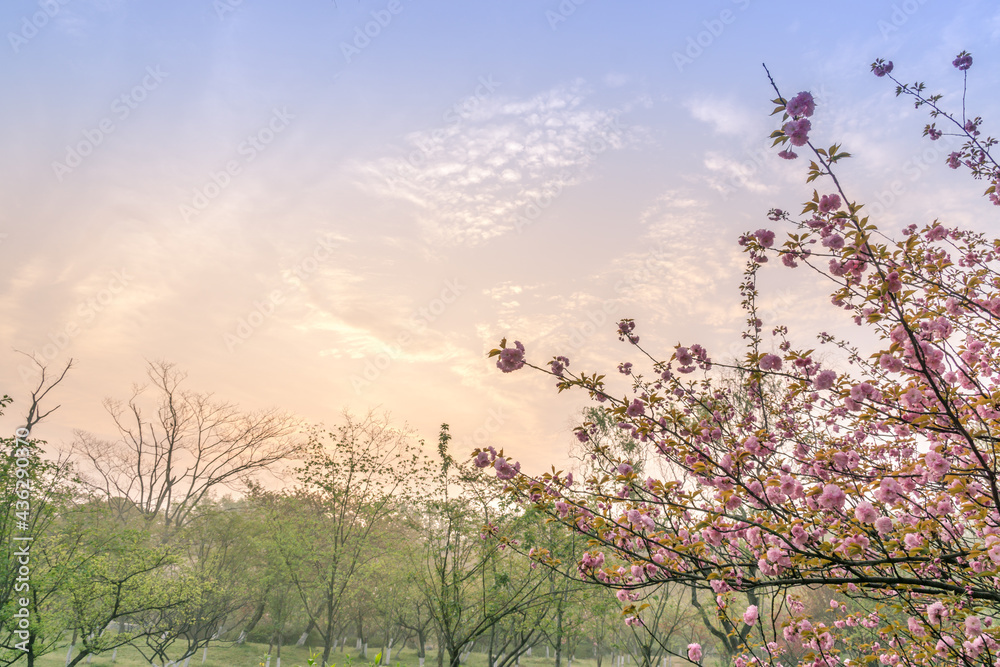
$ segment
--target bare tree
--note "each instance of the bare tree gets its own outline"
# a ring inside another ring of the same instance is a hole
[[[69,360],[55,378],[48,377],[48,367],[36,357],[25,352],[20,352],[31,359],[37,367],[38,378],[38,384],[31,393],[31,401],[26,415],[24,428],[27,433],[21,435],[26,438],[36,424],[60,407],[59,404],[46,411],[42,411],[41,404],[51,390],[61,383],[73,365],[73,359]]]
[[[251,413],[243,412],[233,404],[215,399],[212,394],[191,391],[180,387],[186,376],[168,362],[150,362],[148,370],[149,384],[133,387],[132,396],[125,402],[106,398],[104,405],[114,421],[120,438],[113,441],[102,440],[86,432],[77,431],[73,451],[85,461],[87,482],[118,508],[135,508],[149,520],[162,519],[165,534],[186,524],[194,515],[196,509],[216,487],[233,488],[284,459],[293,457],[303,450],[305,442],[297,438],[298,424],[291,416],[275,409]],[[153,394],[153,408],[149,409],[148,392]]]

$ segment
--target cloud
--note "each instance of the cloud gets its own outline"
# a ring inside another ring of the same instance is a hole
[[[614,270],[621,276],[622,283],[627,289],[622,293],[623,300],[636,304],[656,304],[657,310],[666,313],[684,313],[686,317],[696,317],[705,324],[717,324],[727,321],[732,313],[722,293],[734,266],[740,266],[734,261],[731,238],[702,209],[703,203],[679,191],[671,191],[662,195],[639,216],[647,230],[644,236],[644,251],[627,254],[615,262]]]
[[[620,127],[616,110],[594,108],[585,104],[586,89],[582,82],[560,86],[523,101],[491,96],[461,115],[452,115],[448,125],[407,135],[401,155],[376,159],[356,167],[360,187],[374,195],[409,202],[415,209],[427,241],[445,245],[478,244],[518,229],[518,219],[540,202],[550,201],[566,188],[585,180],[588,166],[606,150],[622,148],[632,140],[630,130]]]
[[[724,100],[713,97],[704,97],[690,100],[685,104],[694,119],[713,125],[715,133],[742,137],[751,136],[759,124],[756,114],[730,100]]]
[[[604,83],[608,86],[614,88],[620,87],[626,85],[631,80],[631,76],[621,73],[613,72],[605,75],[603,78]]]
[[[711,173],[707,181],[708,185],[719,192],[727,195],[733,191],[742,188],[755,192],[764,192],[773,191],[776,187],[767,185],[761,178],[765,171],[769,174],[771,167],[766,161],[770,156],[761,151],[755,154],[749,151],[740,160],[714,151],[708,151],[705,156],[703,164]]]

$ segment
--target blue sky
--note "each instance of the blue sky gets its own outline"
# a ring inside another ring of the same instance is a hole
[[[994,230],[995,209],[979,197],[982,187],[942,165],[950,145],[920,139],[926,117],[868,72],[875,57],[891,58],[903,80],[924,80],[955,108],[962,81],[949,62],[963,48],[973,53],[968,104],[989,123],[998,112],[1000,8],[989,2],[604,2],[349,2],[12,0],[1,7],[0,160],[0,329],[3,390],[23,402],[31,379],[22,379],[23,350],[55,363],[77,360],[46,433],[54,443],[69,443],[74,428],[108,434],[101,398],[126,396],[149,358],[171,360],[190,373],[190,388],[213,391],[248,408],[280,405],[311,421],[335,422],[341,409],[383,408],[433,440],[438,423],[449,422],[460,448],[494,443],[535,467],[564,459],[582,397],[557,396],[548,379],[526,372],[503,376],[484,355],[503,336],[524,341],[536,363],[566,353],[576,370],[610,372],[619,361],[637,361],[614,334],[614,320],[633,316],[652,351],[700,341],[718,356],[739,354],[739,233],[765,226],[769,207],[793,209],[810,196],[802,161],[782,162],[769,147],[771,97],[764,61],[787,96],[810,89],[819,101],[812,135],[824,145],[840,141],[857,157],[842,167],[843,181],[857,201],[881,201],[876,214],[888,230],[935,219]],[[806,341],[819,330],[850,331],[811,277],[769,267],[762,281],[765,312]]]

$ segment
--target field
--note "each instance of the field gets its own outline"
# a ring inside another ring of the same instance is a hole
[[[190,667],[260,667],[265,664],[267,645],[246,642],[243,646],[224,642],[209,646],[206,659],[203,663],[201,650],[191,658]],[[131,647],[122,647],[118,652],[116,661],[112,664],[110,654],[103,656],[94,656],[88,664],[92,667],[147,667],[150,663],[146,661]],[[310,649],[305,647],[283,646],[282,651],[282,667],[306,667]],[[64,667],[68,645],[64,645],[35,662],[40,667]],[[361,667],[366,663],[353,648],[345,654],[337,650],[333,653],[332,662],[339,667],[350,665]],[[415,650],[407,649],[392,657],[392,667],[419,667],[419,661]],[[521,667],[553,667],[555,660],[536,656],[521,659]],[[466,667],[487,667],[485,654],[472,652],[463,664]],[[579,659],[573,661],[573,667],[596,667],[595,659]],[[436,667],[436,653],[428,652],[424,667]],[[602,661],[602,667],[615,667],[610,657]],[[378,650],[369,648],[369,657],[373,659]],[[270,667],[276,667],[276,658],[272,655]],[[634,662],[627,660],[624,667],[634,666]],[[674,659],[673,665],[681,665],[680,659]],[[314,647],[314,655],[319,655]]]

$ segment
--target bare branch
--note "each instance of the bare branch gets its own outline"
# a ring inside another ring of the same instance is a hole
[[[52,379],[47,378],[48,367],[34,355],[21,351],[17,351],[29,358],[37,366],[39,373],[38,384],[31,393],[31,400],[25,420],[24,429],[30,434],[33,427],[61,406],[57,405],[46,411],[42,411],[41,404],[49,392],[61,383],[73,364],[72,358],[68,361],[56,378]]]
[[[219,487],[233,489],[283,460],[293,458],[305,449],[305,439],[298,436],[299,422],[288,414],[274,409],[254,412],[243,412],[235,405],[214,399],[212,394],[195,392],[181,388],[185,375],[166,362],[151,362],[148,370],[149,384],[135,387],[127,402],[109,399],[104,404],[118,431],[118,439],[109,442],[80,431],[74,442],[74,451],[86,461],[90,485],[110,501],[126,499],[150,520],[162,520],[165,532],[181,527],[197,514],[197,508]]]

